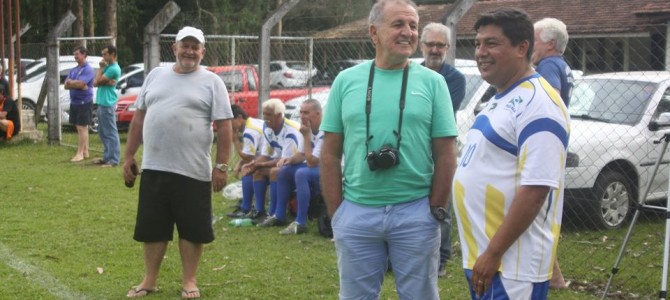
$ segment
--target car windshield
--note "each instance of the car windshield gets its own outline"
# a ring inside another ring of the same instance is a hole
[[[233,92],[241,90],[241,89],[243,85],[243,76],[241,72],[239,71],[225,71],[217,74],[223,81],[225,84],[228,91],[229,92]]]
[[[656,84],[650,82],[618,79],[591,78],[587,79],[577,80],[574,87],[569,108],[570,114],[572,118],[594,120],[603,122],[629,125],[633,125],[639,122],[644,113],[652,94],[656,89]]]
[[[45,72],[47,68],[46,64],[44,64],[27,75],[23,77],[22,77],[21,81],[24,82],[32,82],[43,77]]]

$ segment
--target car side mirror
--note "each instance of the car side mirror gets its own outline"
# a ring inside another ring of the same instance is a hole
[[[121,92],[121,94],[125,94],[127,90],[127,84],[128,83],[124,82],[123,83],[122,82],[120,86]]]
[[[669,126],[670,126],[670,112],[662,112],[656,119],[656,120],[651,121],[648,127],[650,131],[655,131],[660,129],[660,127]]]

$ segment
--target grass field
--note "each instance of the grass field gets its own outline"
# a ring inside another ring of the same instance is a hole
[[[124,188],[121,167],[104,169],[91,164],[92,159],[82,163],[69,163],[75,149],[25,141],[0,146],[0,165],[3,171],[0,187],[3,191],[0,212],[0,278],[4,279],[0,287],[0,299],[122,299],[130,287],[139,283],[143,275],[142,245],[132,240],[137,198],[137,185],[132,189]],[[337,299],[338,279],[334,244],[318,234],[315,223],[310,223],[308,234],[293,236],[279,236],[279,228],[232,228],[227,226],[228,217],[215,224],[217,239],[206,246],[198,277],[203,299]],[[564,230],[559,251],[564,272],[573,282],[572,289],[550,292],[550,299],[597,299],[595,294],[615,258],[624,230],[609,232],[607,241],[603,241],[602,233],[578,229]],[[171,243],[162,268],[159,283],[160,291],[147,299],[179,299],[181,269],[176,245]],[[459,247],[454,247],[456,258],[448,266],[449,275],[439,280],[441,299],[468,299],[465,280],[461,269]],[[570,258],[592,257],[604,249],[610,254],[600,262],[603,268],[584,267],[583,261]],[[220,216],[230,211],[234,202],[215,194],[213,198],[215,213]],[[393,275],[386,276],[381,299],[397,299],[394,289]],[[657,291],[655,274],[646,285],[631,287],[632,293],[641,294],[634,289]],[[657,223],[640,225],[642,234],[658,235]],[[658,264],[658,257],[641,255],[637,259],[649,259],[641,264]],[[658,251],[657,245],[650,245],[646,249],[633,251]],[[92,135],[91,141],[97,142],[98,138]]]

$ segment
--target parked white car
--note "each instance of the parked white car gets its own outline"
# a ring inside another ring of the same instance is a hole
[[[314,67],[310,70],[306,61],[272,61],[270,64],[270,86],[293,87],[302,87],[306,86],[311,78],[317,75],[318,70]]]
[[[286,102],[285,103],[285,117],[289,119],[293,120],[299,123],[301,122],[300,117],[300,107],[303,102],[308,99],[314,99],[320,102],[323,109],[327,102],[330,90],[328,89],[323,91],[294,98]]]
[[[134,95],[138,94],[143,84],[145,76],[144,71],[144,63],[136,63],[131,65],[130,65],[123,68],[123,73],[117,82],[116,89],[118,98],[119,97]],[[159,66],[171,66],[175,64],[174,62],[161,62]]]
[[[566,171],[566,207],[576,206],[575,211],[582,211],[587,220],[592,220],[594,226],[601,228],[617,228],[623,225],[633,213],[633,206],[641,199],[652,176],[654,165],[661,152],[661,144],[655,143],[670,132],[670,72],[647,71],[647,72],[612,73],[585,76],[577,80],[570,103],[571,126]],[[647,201],[659,200],[667,198],[668,178],[669,169],[667,162],[670,158],[666,150],[663,162],[652,183]]]

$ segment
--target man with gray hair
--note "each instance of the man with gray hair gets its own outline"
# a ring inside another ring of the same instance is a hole
[[[457,129],[447,86],[442,76],[408,60],[417,48],[419,40],[419,17],[416,4],[408,0],[380,0],[372,8],[369,15],[368,31],[375,48],[375,58],[342,71],[333,82],[320,128],[325,134],[320,158],[322,191],[332,225],[337,255],[340,287],[339,299],[378,299],[389,261],[392,265],[399,299],[439,299],[437,283],[440,237],[440,223],[445,221],[447,201],[456,164],[456,143]],[[344,169],[340,164],[345,156]]]
[[[286,224],[286,201],[294,187],[293,177],[297,169],[304,166],[303,139],[300,129],[300,123],[284,118],[285,106],[281,99],[273,98],[262,103],[262,114],[265,124],[263,128],[263,138],[260,145],[261,152],[260,156],[243,166],[242,170],[244,175],[253,174],[253,188],[256,199],[256,207],[257,211],[256,218],[259,227],[281,226]],[[265,219],[265,196],[268,183],[270,187],[270,204]]]
[[[571,70],[563,57],[568,41],[568,34],[566,26],[562,21],[554,18],[545,18],[534,23],[534,45],[532,57],[532,62],[535,66],[536,71],[550,83],[560,94],[566,106],[569,106],[574,80]]]
[[[451,46],[450,37],[451,39],[451,31],[446,25],[439,23],[429,23],[423,29],[421,36],[421,48],[424,60],[423,65],[441,74],[446,81],[449,91],[451,97],[454,114],[456,113],[465,95],[466,80],[464,75],[454,67],[448,64],[446,60],[447,56],[447,52]]]

